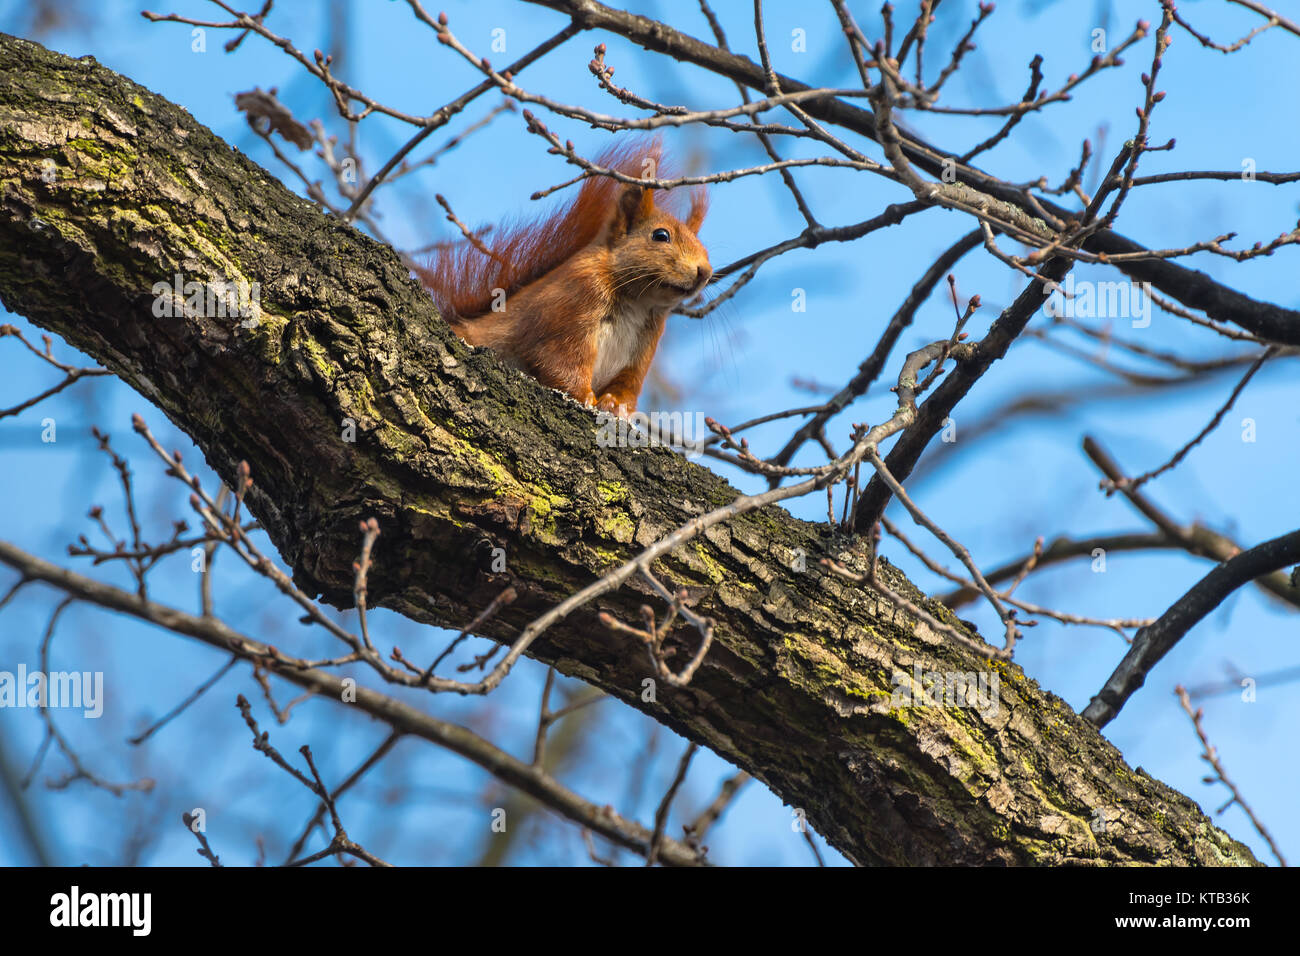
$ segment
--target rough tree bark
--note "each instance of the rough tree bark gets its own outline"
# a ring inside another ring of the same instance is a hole
[[[598,448],[592,413],[455,340],[394,252],[316,210],[175,106],[87,58],[73,60],[0,34],[0,300],[101,362],[160,408],[202,448],[211,467],[229,483],[241,458],[252,467],[251,507],[304,589],[339,607],[350,606],[358,521],[374,515],[383,526],[370,579],[371,602],[430,623],[460,627],[510,583],[521,597],[483,629],[492,638],[508,640],[531,618],[703,510],[729,502],[737,493],[719,477],[667,450]],[[552,627],[529,654],[612,694],[760,778],[856,863],[1046,864],[1077,863],[1251,864],[1250,851],[1214,826],[1191,800],[1126,764],[1094,728],[1011,664],[985,661],[858,586],[821,571],[821,555],[861,567],[859,545],[771,507],[712,529],[656,565],[664,580],[700,596],[697,610],[716,620],[716,642],[693,682],[681,691],[659,684],[656,703],[641,702],[642,680],[653,675],[643,647],[598,625],[597,610],[634,622],[648,594],[626,585]],[[228,317],[154,317],[152,286],[179,273],[187,278],[259,281],[261,318],[251,329]],[[998,671],[1002,700],[995,714],[950,707],[890,707],[896,671],[911,675],[915,664],[928,672]],[[965,627],[886,566],[893,586],[956,627]],[[508,574],[489,571],[493,547],[507,549]],[[694,650],[697,634],[678,635],[678,662]],[[346,419],[356,422],[355,442],[340,440]],[[801,549],[807,570],[791,570]]]

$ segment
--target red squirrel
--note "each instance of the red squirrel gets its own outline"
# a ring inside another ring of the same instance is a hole
[[[444,248],[418,274],[453,330],[470,345],[489,347],[548,386],[560,389],[580,402],[625,417],[633,411],[671,308],[700,293],[713,274],[707,252],[697,237],[708,203],[703,188],[693,191],[685,222],[656,204],[656,190],[596,175],[585,180],[575,200],[548,217],[492,232],[487,255],[468,241]],[[608,150],[597,163],[630,177],[661,168],[662,150],[658,140]]]

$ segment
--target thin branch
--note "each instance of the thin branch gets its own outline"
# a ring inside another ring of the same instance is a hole
[[[660,846],[663,840],[668,814],[672,803],[685,778],[691,762],[700,746],[691,741],[680,760],[673,780],[656,810],[654,828],[646,858],[646,866],[653,866],[657,859]]]
[[[1262,543],[1233,557],[1217,567],[1195,584],[1151,625],[1138,631],[1128,652],[1081,715],[1100,729],[1116,716],[1133,693],[1142,687],[1150,671],[1177,643],[1184,635],[1237,589],[1254,579],[1287,566],[1300,563],[1300,529]]]
[[[513,786],[567,818],[642,856],[648,851],[651,830],[569,790],[552,777],[523,762],[468,729],[434,717],[406,703],[363,686],[346,685],[343,678],[326,670],[299,666],[272,647],[232,629],[219,619],[198,617],[152,601],[142,601],[136,595],[63,569],[0,539],[0,562],[32,580],[44,581],[78,599],[142,620],[266,667],[285,680],[326,699],[363,712],[389,725],[393,731],[426,740],[468,759],[508,785]],[[675,865],[699,865],[698,855],[684,843],[665,837],[658,855],[663,862]]]
[[[1192,721],[1203,748],[1202,759],[1209,763],[1215,773],[1214,777],[1205,778],[1206,783],[1220,782],[1231,792],[1231,799],[1216,811],[1220,814],[1234,804],[1239,805],[1247,815],[1255,829],[1265,841],[1281,866],[1286,867],[1287,863],[1278,846],[1264,825],[1244,798],[1236,785],[1227,775],[1219,758],[1217,748],[1211,744],[1202,724],[1203,708],[1193,709],[1187,691],[1182,685],[1178,685],[1175,690],[1182,707]]]

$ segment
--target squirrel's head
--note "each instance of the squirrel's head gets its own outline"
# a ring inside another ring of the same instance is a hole
[[[620,298],[637,300],[661,308],[671,308],[699,294],[713,275],[706,250],[697,237],[707,206],[704,190],[698,190],[692,195],[689,215],[684,222],[655,204],[655,190],[629,184],[619,192],[615,211],[605,239],[610,252],[616,293]]]

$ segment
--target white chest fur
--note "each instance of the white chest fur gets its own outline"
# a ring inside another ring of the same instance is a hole
[[[616,375],[631,363],[639,350],[643,332],[651,320],[651,307],[633,304],[613,313],[611,317],[601,323],[598,335],[597,357],[592,376],[592,388],[598,397],[603,389],[614,379]]]

